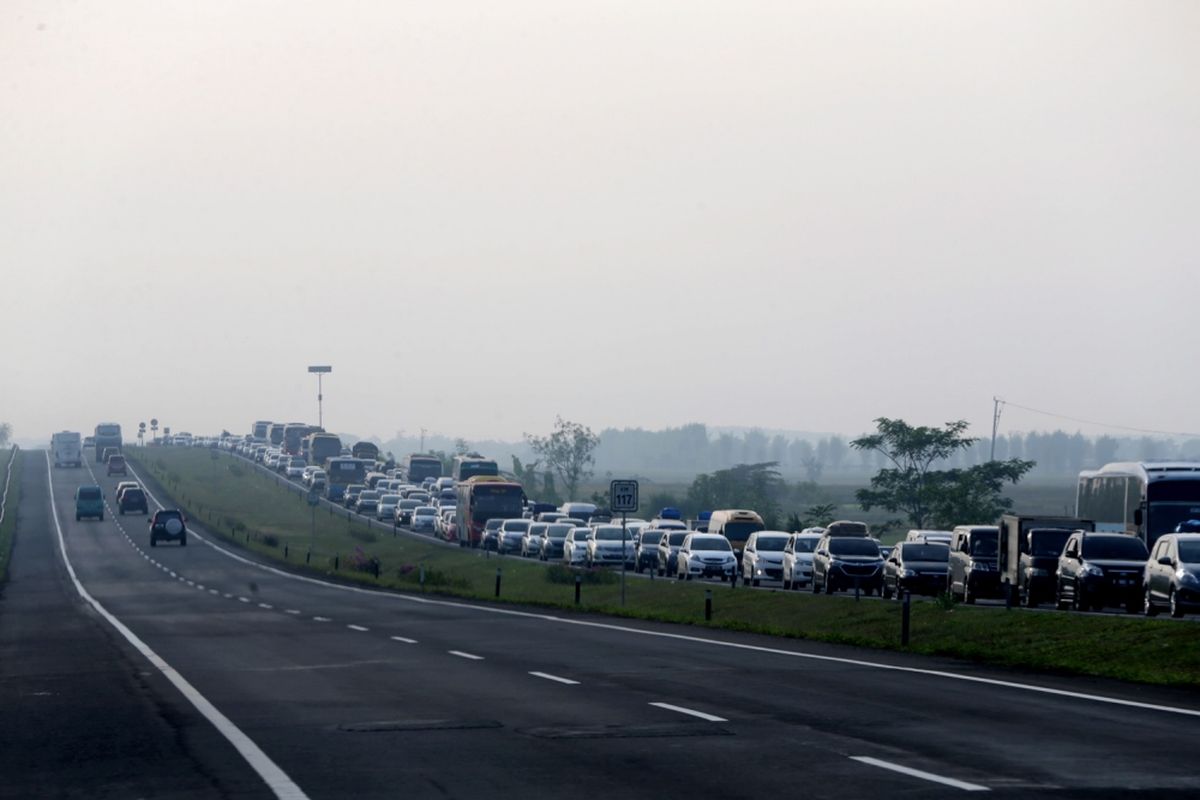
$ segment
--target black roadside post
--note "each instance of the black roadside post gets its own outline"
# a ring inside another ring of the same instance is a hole
[[[335,557],[334,570],[335,572],[339,570],[340,562],[340,555],[335,552]]]
[[[422,591],[424,593],[425,579],[425,569],[423,563],[419,567],[419,584]]]
[[[495,597],[498,598],[500,597],[501,587],[501,568],[498,567],[496,571],[495,588]]]
[[[855,596],[855,600],[859,602],[860,596],[860,578],[856,576],[854,582]]]
[[[581,575],[577,574],[576,573],[574,581],[575,590],[574,591],[574,601],[576,606],[579,606],[581,601]]]
[[[902,619],[901,642],[902,647],[908,647],[910,638],[910,630],[911,592],[905,590],[902,605]]]
[[[312,553],[311,547],[306,551],[305,560],[306,565],[310,564],[311,557]]]
[[[705,589],[705,610],[704,612],[706,621],[711,621],[712,617],[712,589]]]
[[[285,542],[284,552],[285,560],[286,561],[288,560],[289,550],[289,548],[288,543]]]

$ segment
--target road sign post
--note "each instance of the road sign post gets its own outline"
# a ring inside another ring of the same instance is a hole
[[[621,604],[624,608],[626,597],[626,579],[629,544],[627,530],[627,514],[637,512],[639,504],[639,485],[637,480],[613,480],[610,484],[610,510],[614,513],[620,512],[622,516],[622,561],[621,584]]]

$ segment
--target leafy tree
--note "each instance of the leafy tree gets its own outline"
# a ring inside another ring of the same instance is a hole
[[[525,434],[525,438],[531,448],[551,470],[562,480],[568,498],[574,498],[581,482],[592,474],[591,469],[595,462],[594,452],[599,442],[599,437],[586,426],[556,417],[555,428],[547,437]]]
[[[792,532],[797,532],[812,527],[825,527],[833,520],[837,510],[837,504],[820,504],[811,506],[801,514],[793,512],[788,515],[786,529]]]
[[[816,483],[820,481],[824,466],[814,455],[804,459],[802,463],[805,470],[806,478],[810,483]]]
[[[12,428],[11,424],[7,422],[0,423],[0,447],[4,447],[8,445],[12,432]]]
[[[537,467],[540,462],[536,461],[529,464],[523,464],[519,457],[512,455],[511,457],[513,469],[513,473],[521,484],[525,486],[533,487],[537,485],[538,478]]]
[[[762,462],[754,464],[739,464],[731,468],[697,476],[687,493],[686,506],[698,510],[728,508],[744,508],[758,511],[768,528],[776,527],[780,514],[780,499],[786,488],[774,462]]]
[[[965,469],[933,470],[932,466],[974,446],[978,440],[964,435],[969,425],[963,420],[946,423],[943,427],[911,426],[902,420],[881,417],[876,420],[877,432],[851,441],[851,447],[860,450],[874,450],[892,466],[882,468],[871,480],[870,488],[857,490],[856,496],[865,511],[877,506],[892,512],[903,512],[913,527],[924,528],[932,518],[943,522],[980,521],[993,519],[1005,505],[999,491],[1005,481],[1017,482],[1035,463],[1018,459],[986,463]],[[975,515],[989,511],[985,517]]]
[[[454,442],[454,451],[455,455],[466,455],[470,450],[468,442],[462,438],[456,438]]]

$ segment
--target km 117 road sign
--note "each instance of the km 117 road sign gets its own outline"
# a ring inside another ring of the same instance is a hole
[[[639,485],[637,480],[613,480],[610,484],[610,510],[615,513],[628,513],[637,512],[639,505],[639,498],[638,493]]]

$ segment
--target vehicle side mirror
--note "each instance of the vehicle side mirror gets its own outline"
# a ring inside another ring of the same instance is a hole
[[[1165,566],[1173,566],[1174,564],[1173,560],[1168,556],[1163,556],[1165,557],[1160,557],[1157,561],[1158,564]]]
[[[1136,508],[1134,512],[1133,520],[1136,526],[1140,527],[1143,523],[1143,512],[1141,508]]]

